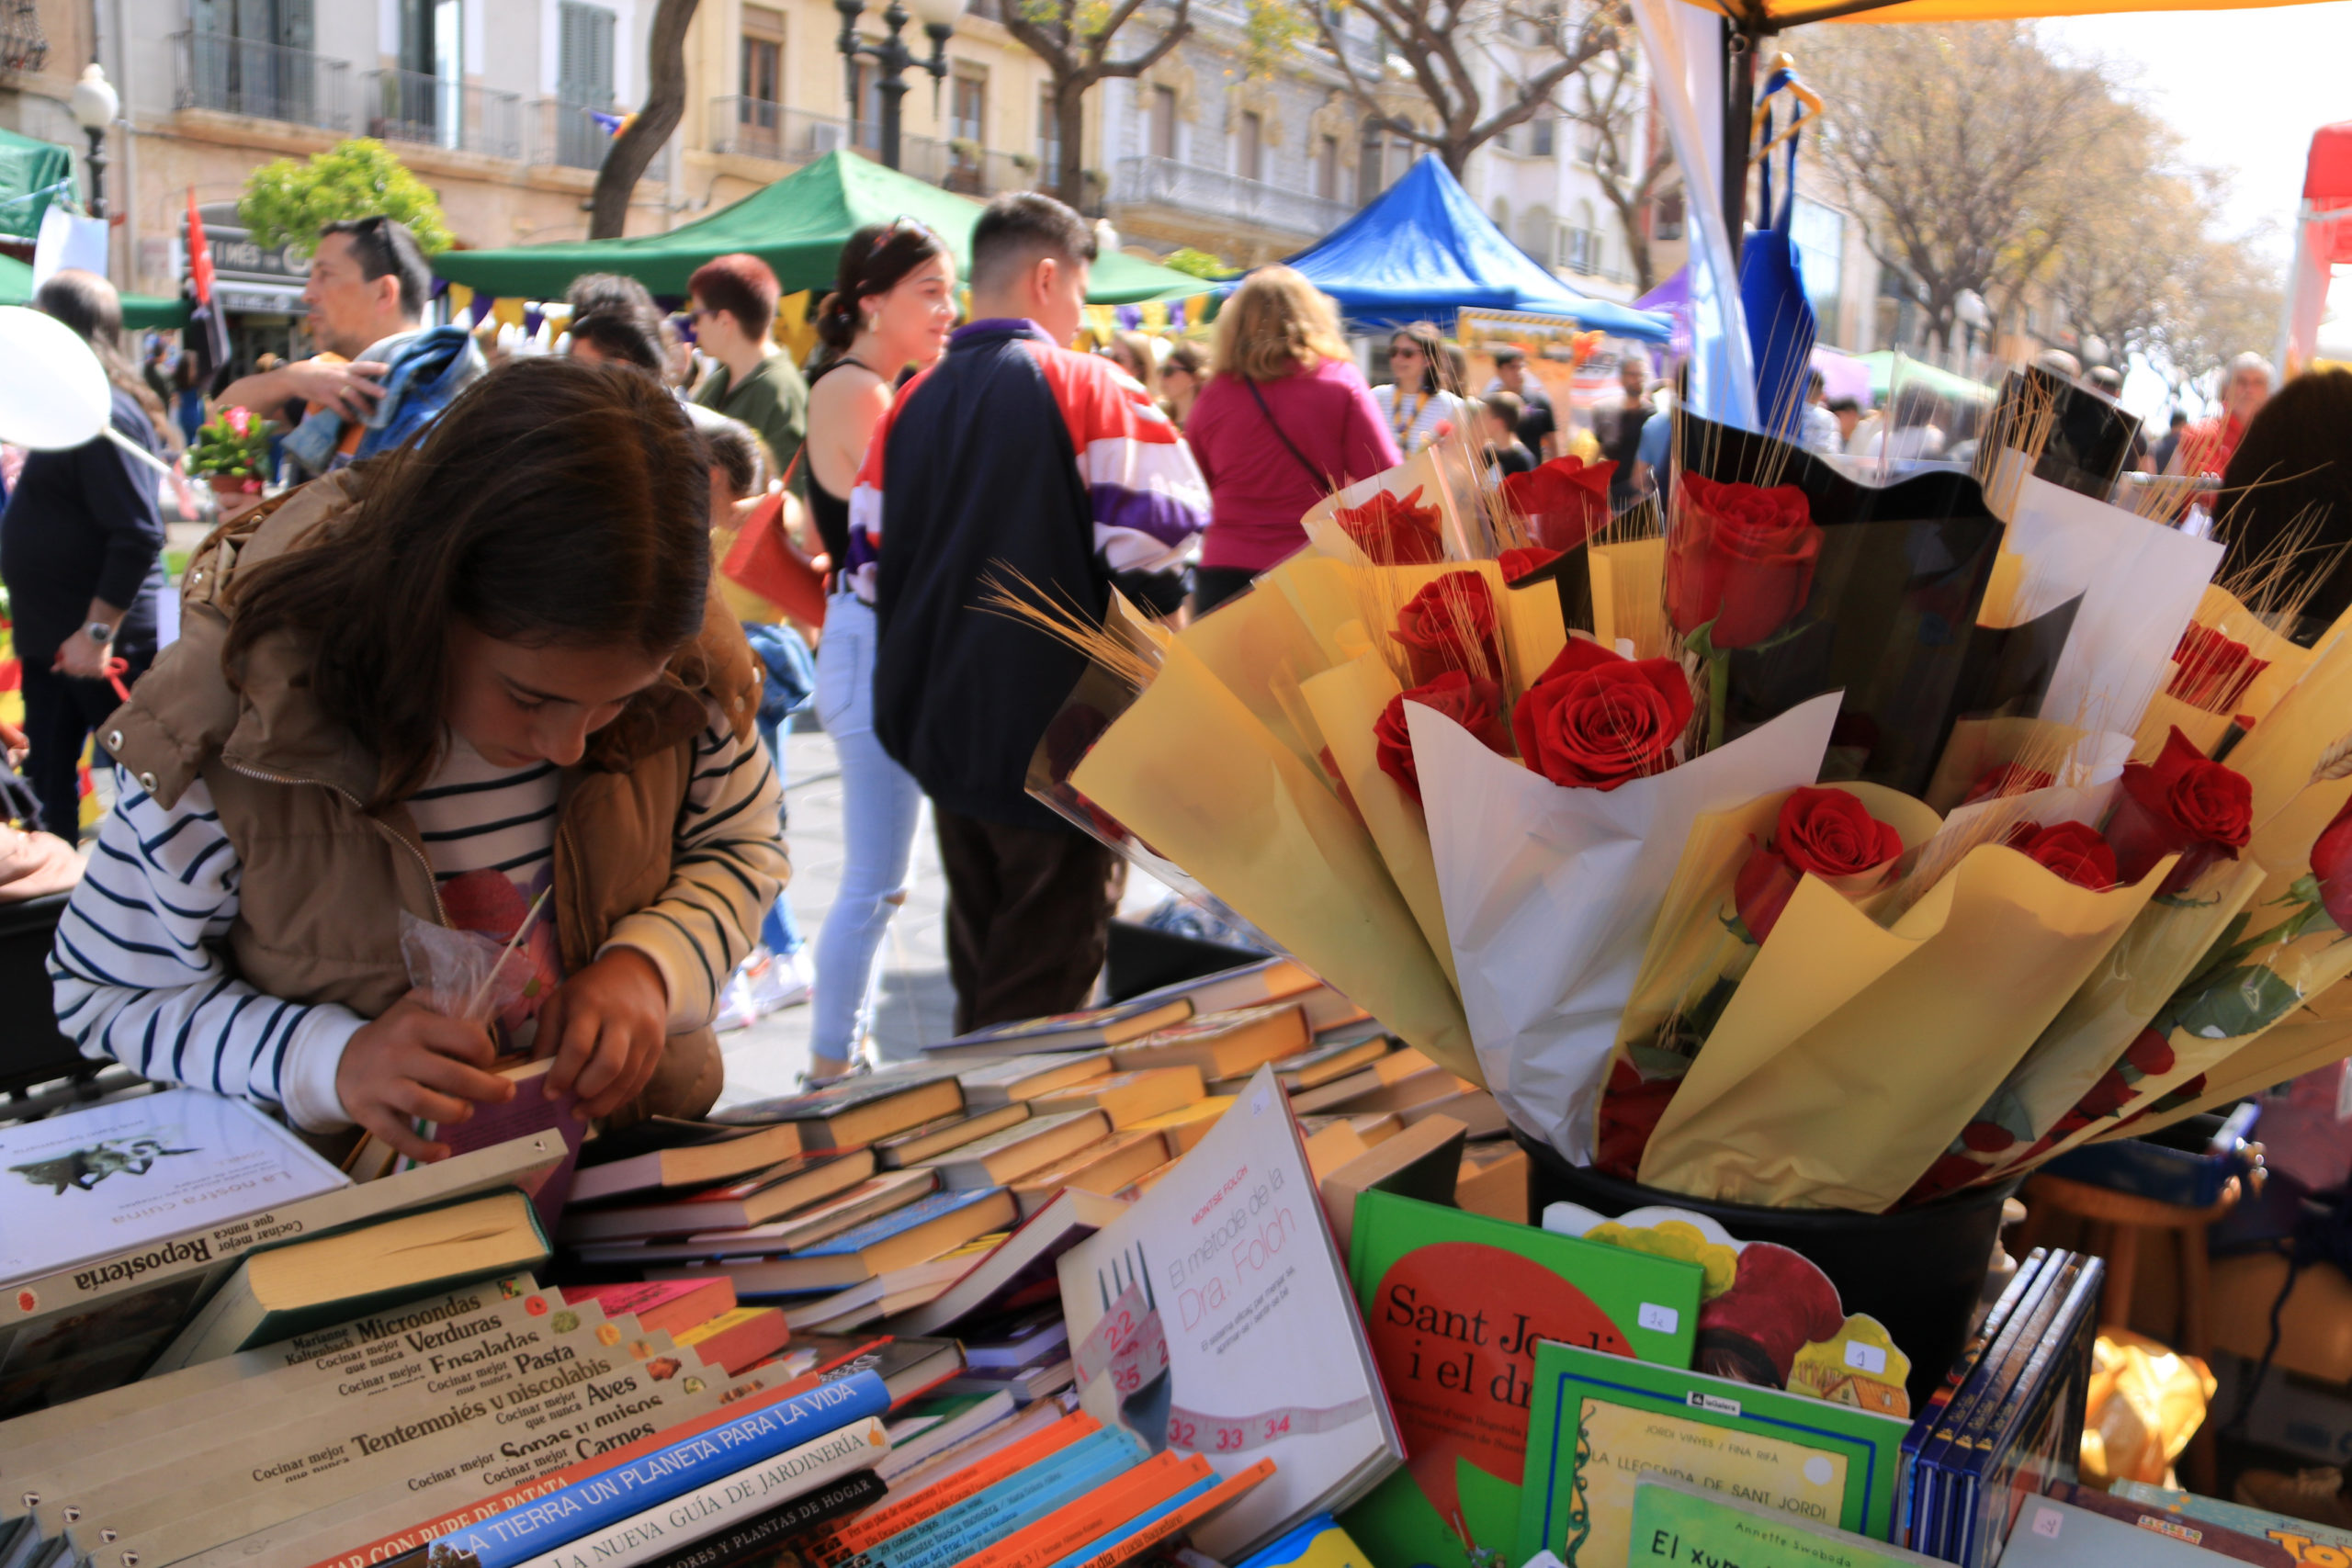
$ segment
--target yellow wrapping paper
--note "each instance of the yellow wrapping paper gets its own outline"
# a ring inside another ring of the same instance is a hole
[[[1159,677],[1106,731],[1071,775],[1071,784],[1399,1036],[1457,1075],[1481,1081],[1458,997],[1362,823],[1180,639],[1166,649]]]
[[[1441,541],[1448,559],[1461,561],[1476,553],[1469,547],[1465,521],[1441,463],[1441,447],[1432,444],[1391,469],[1332,493],[1308,511],[1301,520],[1313,550],[1352,565],[1370,566],[1372,559],[1352,542],[1334,516],[1340,507],[1361,507],[1384,491],[1401,500],[1419,490],[1417,505],[1439,512]]]
[[[1334,558],[1301,553],[1267,574],[1288,599],[1310,638],[1326,652],[1325,668],[1345,663],[1368,645],[1397,674],[1405,669],[1404,652],[1390,635],[1398,610],[1430,581],[1450,573],[1474,571],[1486,581],[1498,612],[1498,643],[1508,667],[1501,674],[1507,701],[1540,674],[1566,643],[1566,635],[1555,592],[1511,592],[1505,587],[1499,565],[1493,561],[1451,561],[1436,565],[1390,568],[1348,567]],[[1264,680],[1262,671],[1244,671],[1239,678]],[[1204,628],[1216,618],[1213,615],[1200,624]]]
[[[2231,715],[2210,713],[2161,691],[2151,698],[2134,739],[2132,761],[2151,764],[2162,750],[2172,728],[2177,727],[2199,750],[2210,756],[2230,727]]]
[[[2222,1108],[2352,1055],[2352,982],[2340,982],[2209,1071],[2207,1090],[2195,1100],[2170,1111],[2120,1124],[2090,1140],[2102,1141],[2109,1136],[2142,1136],[2202,1111]]]
[[[1632,658],[1663,657],[1668,651],[1668,626],[1663,603],[1665,541],[1662,537],[1593,547],[1587,551],[1594,609],[1596,638],[1604,646],[1619,651],[1620,641],[1632,642]]]
[[[1810,877],[1799,888],[1651,1138],[1639,1174],[1645,1184],[1720,1201],[1882,1212],[1900,1199],[1989,1096],[2155,891],[2161,868],[2134,886],[2097,893],[2070,885],[2013,850],[1991,844],[1973,850],[1888,931]]]
[[[1297,553],[1261,576],[1255,592],[1262,594],[1271,587],[1289,600],[1299,619],[1324,652],[1324,668],[1348,659],[1338,640],[1341,628],[1361,617],[1350,567],[1338,558],[1309,550]]]
[[[1354,660],[1312,677],[1303,684],[1303,694],[1328,744],[1351,796],[1388,871],[1452,986],[1458,987],[1426,825],[1420,807],[1378,765],[1373,726],[1400,688],[1385,663],[1368,652]]]
[[[2324,649],[2301,680],[2281,697],[2276,708],[2233,750],[2225,764],[2248,777],[2253,795],[2251,820],[2257,830],[2311,784],[2314,767],[2333,746],[2352,732],[2352,637],[2345,637]]]
[[[2068,761],[2086,736],[2084,730],[2052,720],[2019,716],[1987,719],[1962,719],[1954,724],[1924,798],[1929,807],[1939,813],[1949,813],[1960,805],[1979,778],[1993,769],[2016,764],[2064,778]]]
[[[1770,792],[1734,810],[1701,816],[1688,836],[1618,1032],[1618,1049],[1648,1042],[1673,1011],[1689,1004],[1746,946],[1724,927],[1723,917],[1731,912],[1733,883],[1753,845],[1770,840],[1781,807],[1792,792]],[[1928,841],[1940,825],[1940,818],[1919,801],[1882,786],[1858,782],[1829,785],[1860,798],[1875,818],[1895,828],[1907,850]]]
[[[1292,598],[1279,592],[1253,591],[1230,600],[1179,634],[1182,641],[1274,736],[1303,760],[1314,763],[1321,743],[1299,729],[1283,692],[1331,665],[1333,659],[1303,621]]]
[[[2318,645],[2309,649],[2276,633],[2230,592],[2215,584],[2207,588],[2194,621],[2247,647],[2252,658],[2266,661],[2267,668],[2251,682],[2232,711],[2259,718],[2270,713],[2284,695],[2312,666]]]

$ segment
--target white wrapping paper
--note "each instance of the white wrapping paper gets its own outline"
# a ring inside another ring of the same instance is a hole
[[[1659,908],[1695,818],[1769,793],[1815,782],[1841,700],[1831,693],[1813,699],[1735,742],[1668,772],[1607,791],[1565,788],[1488,750],[1455,724],[1419,704],[1406,704],[1448,934],[1453,953],[1464,1010],[1487,1086],[1519,1126],[1540,1135],[1574,1164],[1589,1163],[1598,1091]]]

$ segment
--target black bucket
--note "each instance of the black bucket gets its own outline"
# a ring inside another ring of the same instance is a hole
[[[1999,1234],[2003,1202],[2018,1184],[2013,1181],[1957,1193],[1920,1207],[1883,1215],[1826,1209],[1780,1209],[1705,1201],[1639,1185],[1570,1165],[1547,1145],[1513,1130],[1531,1160],[1531,1214],[1539,1224],[1544,1206],[1567,1201],[1610,1217],[1649,1205],[1681,1208],[1713,1218],[1738,1241],[1773,1243],[1797,1252],[1819,1267],[1838,1289],[1844,1310],[1875,1317],[1912,1361],[1907,1385],[1914,1412],[1921,1409],[1965,1346]]]

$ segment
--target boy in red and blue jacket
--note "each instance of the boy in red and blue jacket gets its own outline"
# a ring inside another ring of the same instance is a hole
[[[1083,1006],[1102,963],[1119,864],[1111,852],[1027,796],[1023,781],[1038,740],[1083,671],[1083,656],[1041,631],[980,608],[986,576],[1020,577],[1100,621],[1114,585],[1146,609],[1167,612],[1182,601],[1181,558],[1208,520],[1206,486],[1187,447],[1142,389],[1106,360],[1064,349],[1080,326],[1095,240],[1082,219],[1052,198],[1027,192],[991,202],[972,237],[972,321],[956,332],[940,361],[906,386],[874,436],[851,502],[851,581],[874,598],[879,634],[873,697],[876,736],[932,798],[950,893],[949,947],[960,1031]]]

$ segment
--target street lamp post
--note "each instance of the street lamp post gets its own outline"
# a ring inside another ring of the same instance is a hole
[[[948,62],[944,51],[956,20],[963,9],[963,0],[915,0],[912,17],[901,0],[891,0],[881,15],[888,34],[877,44],[859,39],[856,26],[865,9],[864,0],[834,0],[842,23],[836,45],[844,58],[852,122],[859,118],[858,62],[861,56],[872,59],[879,69],[875,85],[879,97],[879,152],[884,165],[898,170],[901,162],[901,101],[909,86],[904,75],[909,65],[918,65],[931,74],[935,84],[948,73]],[[918,59],[900,38],[905,24],[919,16],[933,47],[929,60]]]
[[[104,174],[108,163],[105,153],[105,138],[119,109],[119,96],[107,78],[101,65],[95,61],[87,65],[71,92],[68,106],[72,117],[86,134],[89,141],[90,215],[102,219],[107,216],[104,193]]]

